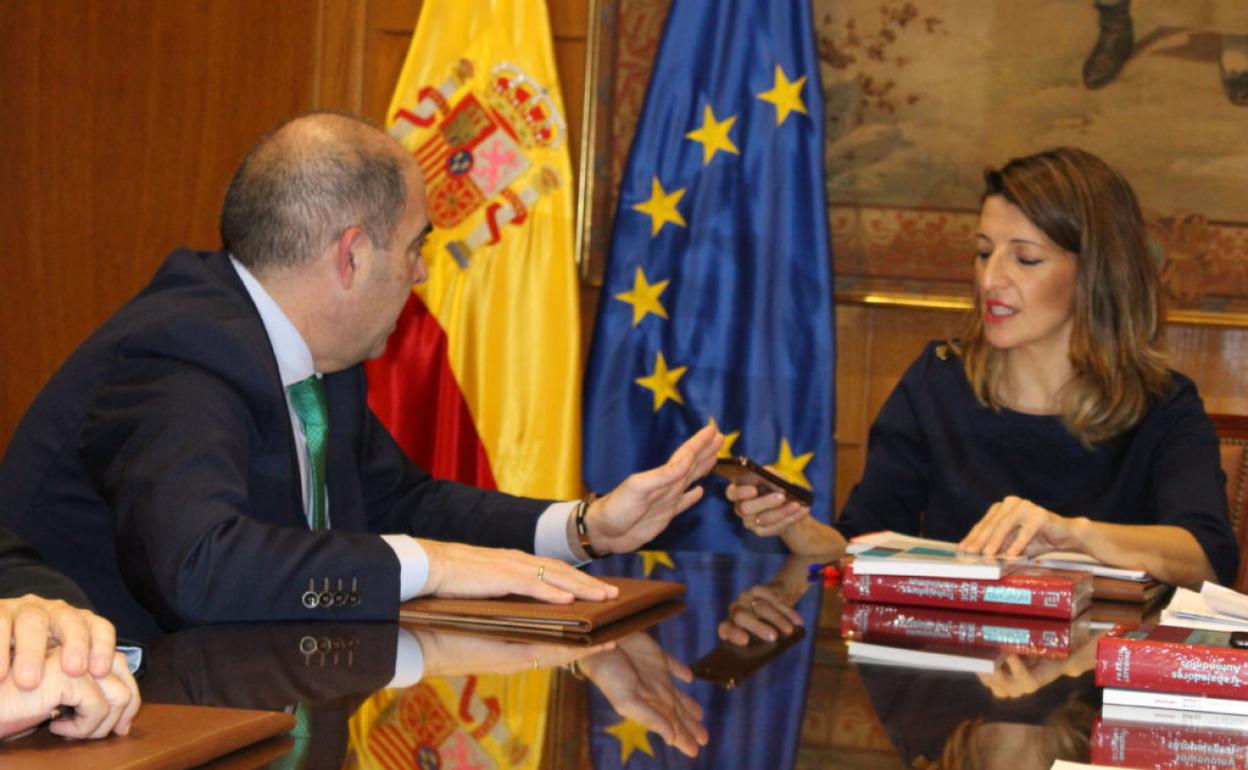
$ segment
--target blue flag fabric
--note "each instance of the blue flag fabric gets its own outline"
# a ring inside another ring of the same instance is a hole
[[[622,184],[585,389],[585,476],[592,490],[611,489],[631,472],[661,463],[686,438],[712,420],[727,437],[726,450],[774,467],[786,478],[815,490],[815,516],[830,521],[834,481],[834,297],[823,182],[823,112],[809,3],[766,0],[674,1]],[[656,540],[653,547],[702,550],[775,549],[778,539],[756,539],[738,523],[718,486],[709,487],[705,501],[681,516]]]
[[[815,581],[795,605],[803,620],[805,635],[731,690],[696,677],[692,683],[673,682],[701,706],[710,740],[693,761],[618,711],[598,686],[590,687],[590,753],[595,770],[669,770],[694,767],[721,770],[756,770],[760,768],[791,768],[795,765],[811,681],[823,594],[821,585]],[[729,617],[731,603],[752,587],[771,584],[787,563],[785,557],[774,554],[728,555],[707,553],[646,552],[613,555],[589,567],[591,574],[678,581],[687,585],[687,609],[645,632],[670,656],[691,666],[721,644],[716,631],[719,623]],[[619,640],[628,650],[645,650],[644,646],[633,641]],[[648,682],[648,686],[661,687],[660,683]]]

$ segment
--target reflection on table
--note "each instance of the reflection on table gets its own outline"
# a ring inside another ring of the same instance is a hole
[[[272,767],[727,768],[933,768],[943,754],[953,767],[968,766],[959,757],[979,757],[982,767],[1048,768],[1055,756],[1087,762],[1089,731],[1100,700],[1090,676],[1095,638],[1083,635],[1070,655],[1002,655],[992,673],[951,673],[849,662],[842,636],[840,590],[806,578],[812,560],[770,555],[653,552],[610,557],[592,565],[596,573],[681,581],[688,585],[685,610],[635,634],[596,646],[507,641],[464,633],[389,624],[283,624],[201,627],[165,637],[152,645],[142,687],[146,701],[288,710],[299,720],[294,751]],[[756,637],[796,619],[803,627],[770,643]],[[749,641],[744,648],[721,641],[720,633]]]

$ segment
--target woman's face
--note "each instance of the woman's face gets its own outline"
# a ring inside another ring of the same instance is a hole
[[[1015,206],[997,195],[986,198],[981,211],[977,234],[976,282],[986,341],[996,349],[1022,351],[1063,358],[1068,356],[1073,325],[1077,264],[1077,256],[1057,246]]]

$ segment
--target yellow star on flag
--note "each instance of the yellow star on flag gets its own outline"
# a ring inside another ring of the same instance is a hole
[[[634,750],[639,750],[652,757],[654,752],[649,742],[646,728],[631,719],[626,720],[604,729],[607,733],[617,738],[620,742],[620,765],[624,767]]]
[[[708,165],[717,151],[723,151],[734,154],[739,154],[738,149],[728,136],[737,116],[731,116],[718,122],[709,104],[704,107],[703,126],[686,134],[686,138],[699,142],[703,145],[704,165]]]
[[[777,65],[775,69],[773,89],[757,94],[757,98],[772,103],[776,109],[776,125],[780,126],[792,111],[808,114],[800,93],[804,83],[808,79],[804,75],[794,81],[789,81],[781,67]]]
[[[665,192],[657,177],[653,177],[651,197],[646,201],[633,205],[634,209],[650,216],[651,220],[652,237],[657,235],[665,223],[670,223],[683,227],[687,224],[678,210],[677,205],[685,193],[685,188],[680,188],[670,193]]]
[[[649,284],[641,268],[636,268],[634,287],[631,290],[614,295],[618,299],[631,305],[633,312],[632,326],[637,326],[648,313],[653,313],[664,319],[668,319],[668,314],[660,302],[659,297],[669,283],[669,279]]]
[[[636,383],[654,392],[654,411],[657,412],[666,401],[670,399],[683,405],[683,400],[677,388],[676,384],[688,368],[684,366],[669,370],[661,350],[656,355],[655,371],[648,376],[635,379]]]
[[[675,570],[675,565],[667,551],[638,551],[643,561],[643,576],[649,578],[656,565],[662,565]]]
[[[769,467],[786,480],[812,490],[812,486],[803,471],[806,466],[813,457],[813,451],[798,456],[794,455],[787,439],[782,438],[779,457],[774,464]]]
[[[740,431],[729,433],[724,433],[724,441],[720,449],[717,453],[717,457],[724,458],[731,458],[732,455],[731,448],[740,435]],[[722,431],[712,416],[708,421],[709,425],[722,433]]]

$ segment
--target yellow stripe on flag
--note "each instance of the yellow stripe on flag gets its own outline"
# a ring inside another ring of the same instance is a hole
[[[559,92],[546,7],[544,0],[463,0],[453,3],[424,3],[387,119],[389,131],[421,160],[435,229],[425,249],[431,278],[416,291],[447,335],[450,364],[486,450],[499,489],[521,495],[570,498],[580,494],[580,357],[578,292],[573,240],[573,185],[562,99]]]

